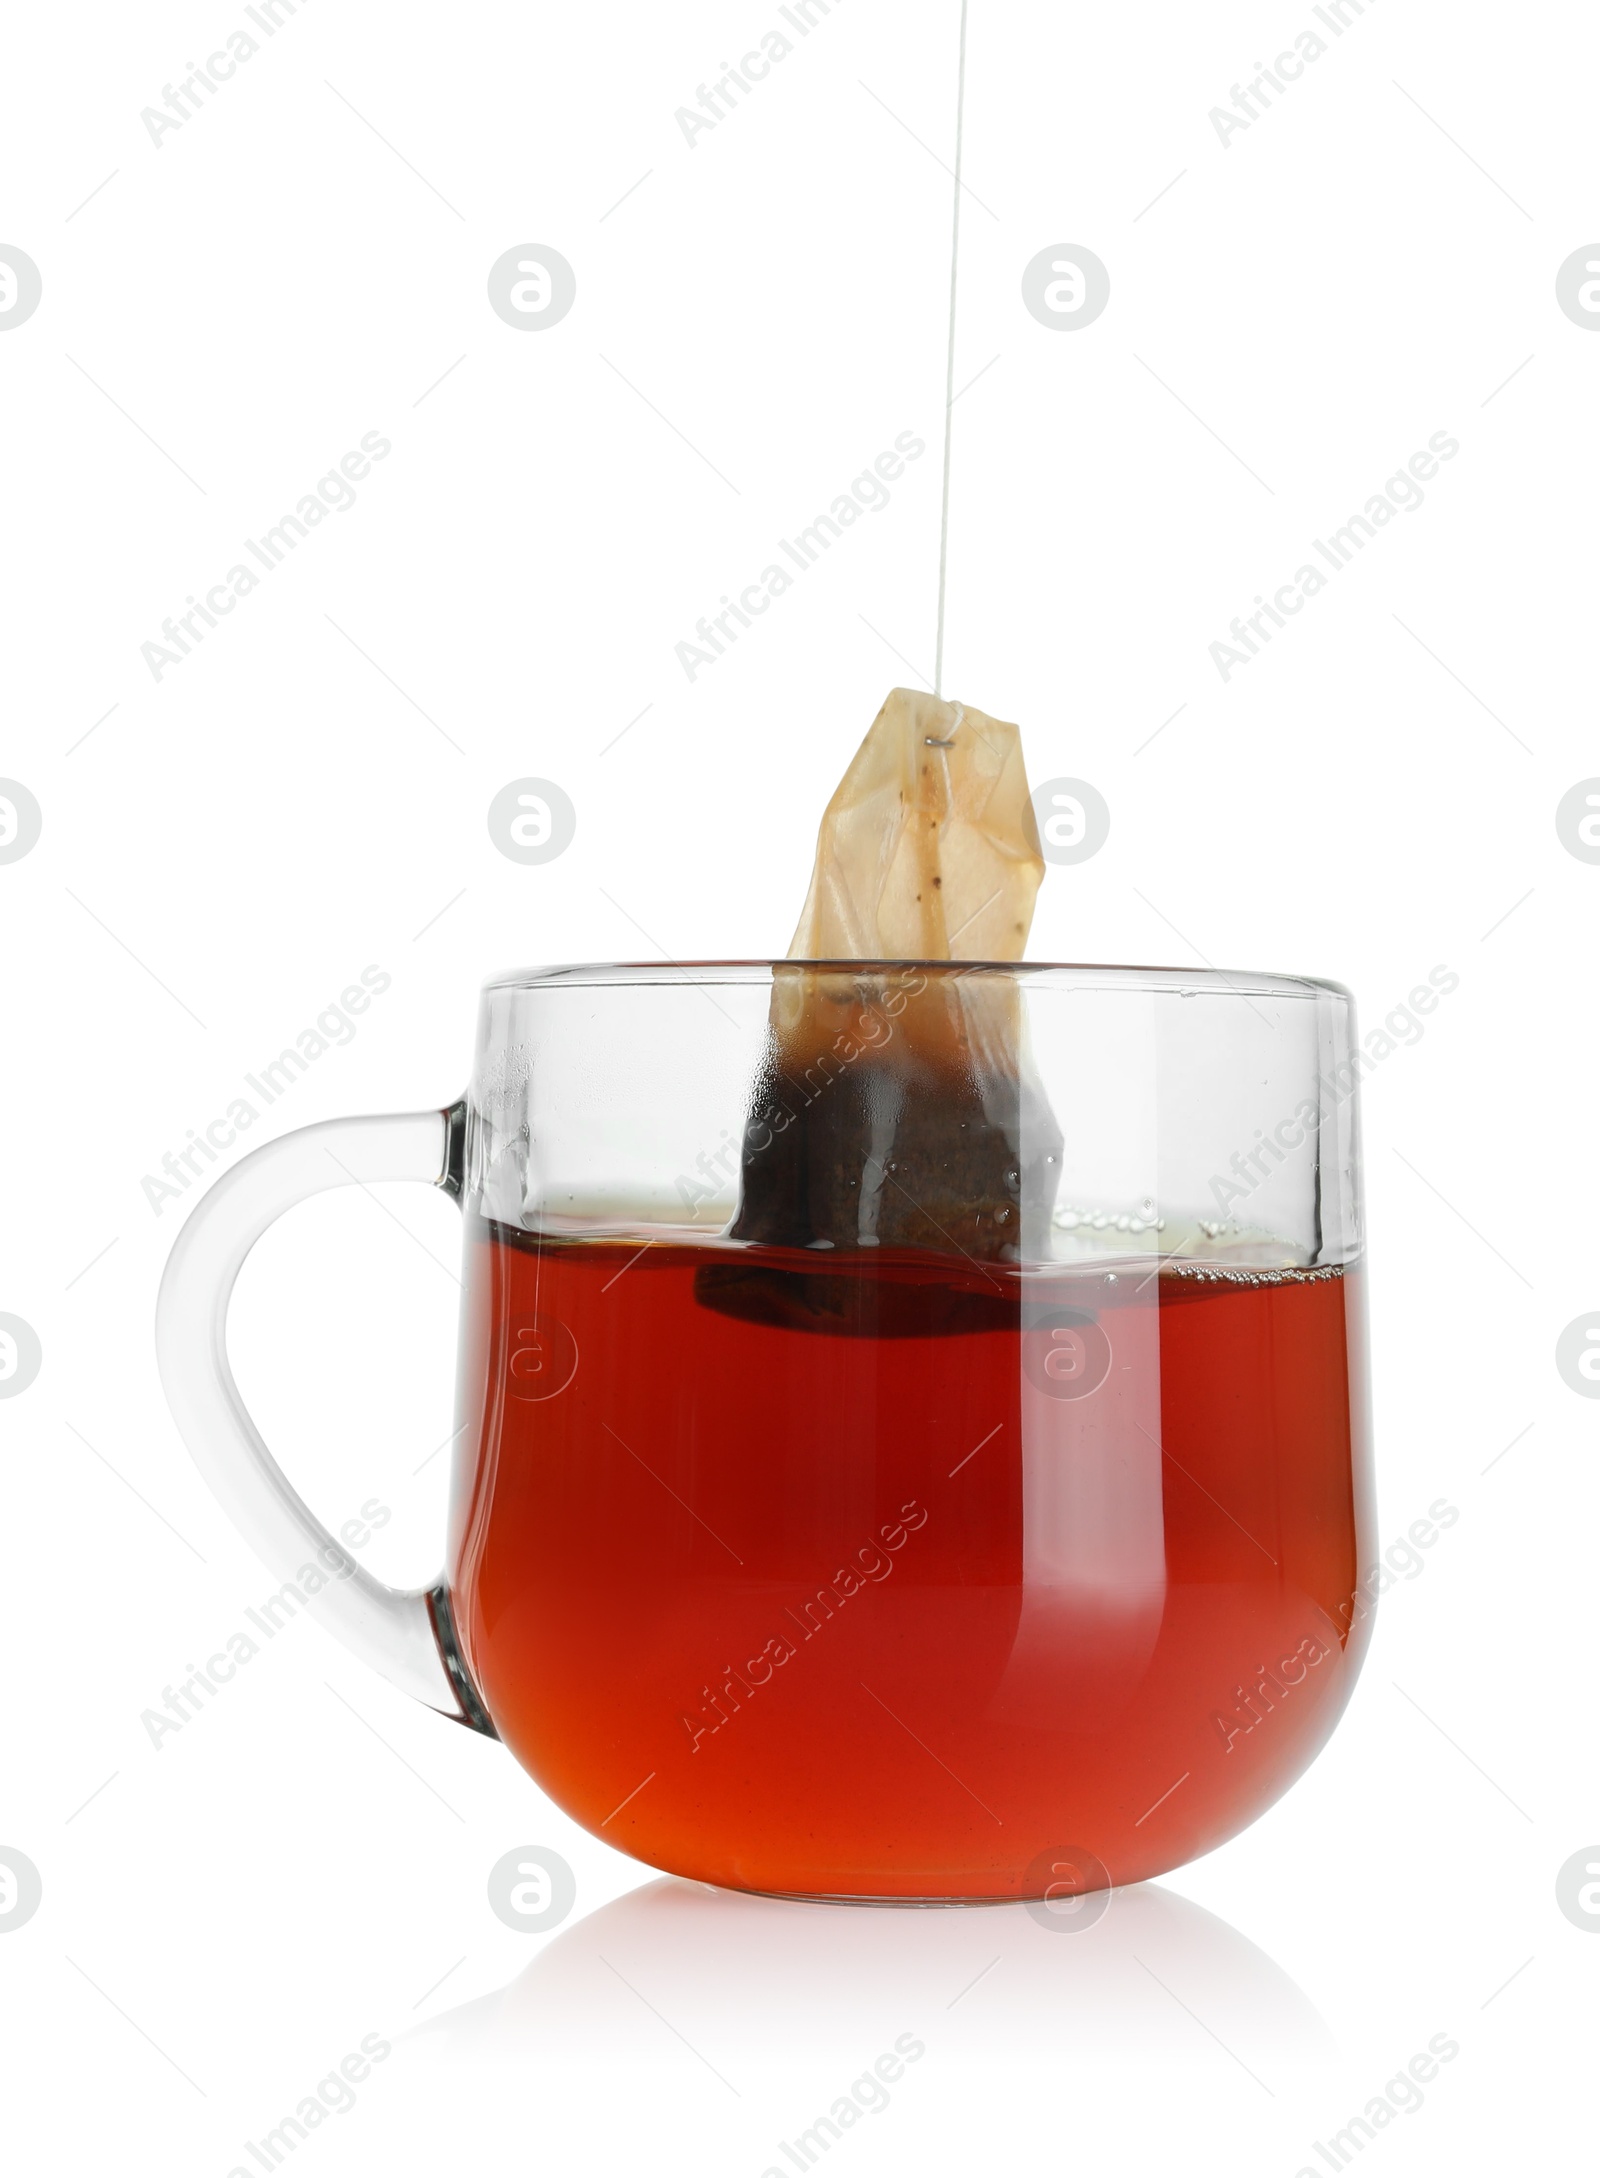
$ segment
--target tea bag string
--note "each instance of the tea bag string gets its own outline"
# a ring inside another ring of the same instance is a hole
[[[967,0],[961,0],[955,146],[950,293],[938,583],[935,696],[942,698],[951,463],[951,449],[958,268],[967,19]]]

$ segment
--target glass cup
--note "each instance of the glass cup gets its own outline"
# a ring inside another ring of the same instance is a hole
[[[1322,1747],[1347,1700],[1367,1637],[1371,1527],[1353,1001],[1337,984],[1285,976],[1042,965],[753,962],[534,969],[485,986],[470,1091],[445,1111],[321,1123],[252,1152],[210,1189],[174,1245],[157,1312],[160,1365],[174,1415],[208,1481],[280,1579],[316,1562],[329,1577],[308,1607],[396,1685],[501,1740],[560,1807],[608,1842],[666,1871],[750,1892],[905,1903],[1064,1898],[1157,1875],[1231,1837],[1282,1793]],[[444,1186],[465,1211],[465,1268],[448,1567],[429,1590],[394,1591],[363,1571],[287,1484],[242,1407],[225,1358],[227,1300],[248,1248],[286,1207],[327,1186],[408,1177]]]

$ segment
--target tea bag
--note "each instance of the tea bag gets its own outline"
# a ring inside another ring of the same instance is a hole
[[[768,1053],[755,1086],[742,1154],[741,1197],[730,1238],[825,1251],[913,1247],[963,1255],[973,1266],[1039,1255],[1060,1169],[1061,1135],[1025,1057],[1016,989],[996,979],[923,972],[918,962],[1018,960],[1024,948],[1043,865],[1016,726],[917,691],[893,689],[823,815],[812,881],[786,964],[775,970]]]
[[[792,960],[1019,960],[1023,952],[1044,867],[1023,764],[1019,729],[968,707],[902,688],[892,690],[823,813],[811,886],[787,956]]]

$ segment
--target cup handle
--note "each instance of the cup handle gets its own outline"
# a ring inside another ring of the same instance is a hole
[[[376,1580],[324,1527],[278,1468],[241,1400],[226,1354],[226,1320],[234,1282],[254,1242],[290,1207],[330,1187],[396,1179],[424,1180],[460,1198],[464,1106],[444,1110],[342,1119],[310,1125],[254,1150],[214,1184],[196,1206],[174,1244],[160,1287],[156,1317],[157,1356],[165,1395],[188,1449],[217,1498],[277,1579],[287,1580],[310,1562],[334,1575],[307,1602],[307,1610],[374,1669],[428,1706],[494,1736],[492,1725],[459,1656],[443,1576],[428,1589],[400,1590]]]

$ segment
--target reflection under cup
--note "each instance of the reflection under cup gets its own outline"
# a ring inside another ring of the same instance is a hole
[[[552,1939],[508,1987],[437,2017],[408,2040],[408,2049],[515,2075],[535,2052],[541,2064],[629,2075],[642,2066],[688,2075],[705,2066],[736,2088],[759,2073],[791,2073],[798,2057],[834,2057],[847,2073],[906,2032],[941,2062],[1077,2064],[1148,2066],[1153,2059],[1240,2080],[1240,2068],[1268,2088],[1276,2074],[1324,2061],[1334,2048],[1325,2023],[1295,1983],[1251,1941],[1205,1908],[1151,1883],[1112,1893],[1099,1918],[1052,1923],[1014,1902],[968,1912],[798,1903],[720,1891],[671,1877],[650,1883],[606,1904]]]

